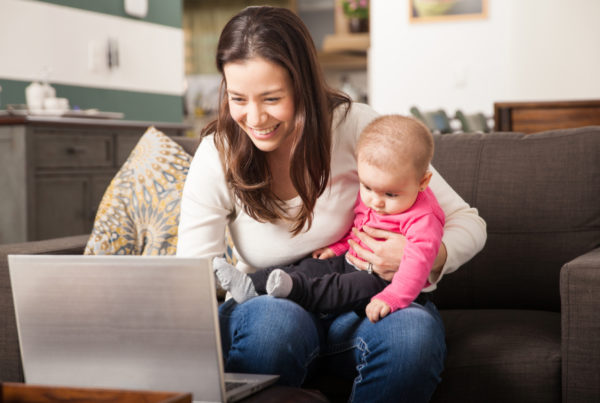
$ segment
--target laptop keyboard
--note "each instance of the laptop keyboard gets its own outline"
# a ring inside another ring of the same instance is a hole
[[[242,386],[246,384],[245,382],[238,382],[230,381],[226,381],[225,383],[225,387],[226,391],[229,391],[238,387]]]

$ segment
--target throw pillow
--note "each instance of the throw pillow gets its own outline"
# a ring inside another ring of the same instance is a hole
[[[174,255],[176,251],[181,194],[192,157],[185,152],[183,148],[161,132],[151,126],[141,138],[106,190],[98,209],[91,235],[87,243],[84,254],[161,255]]]

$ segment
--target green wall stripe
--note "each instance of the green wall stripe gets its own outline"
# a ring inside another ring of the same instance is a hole
[[[182,0],[148,0],[148,15],[142,19],[130,16],[125,13],[124,0],[36,0],[43,2],[106,14],[159,24],[178,28],[182,28]]]
[[[132,120],[183,123],[183,97],[171,95],[106,89],[56,84],[50,83],[56,89],[57,97],[68,98],[72,109],[75,105],[82,109],[96,108],[102,111],[123,112],[126,120]],[[25,104],[25,89],[30,82],[0,79],[2,90],[0,94],[0,109],[5,109],[7,104]]]

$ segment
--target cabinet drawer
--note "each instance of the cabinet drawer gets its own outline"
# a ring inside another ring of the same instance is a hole
[[[121,167],[126,160],[130,156],[131,152],[136,145],[140,139],[141,136],[138,131],[130,133],[120,133],[116,138],[116,159],[117,167]]]
[[[91,134],[87,135],[47,134],[41,134],[36,136],[34,143],[35,166],[39,168],[100,167],[111,167],[114,163],[114,147],[113,136],[109,135],[99,135]]]
[[[74,175],[70,177],[54,177],[40,176],[36,178],[36,195],[34,212],[36,217],[33,239],[38,240],[48,239],[77,234],[89,233],[92,226],[90,222],[88,210],[90,187],[90,179],[86,176]]]

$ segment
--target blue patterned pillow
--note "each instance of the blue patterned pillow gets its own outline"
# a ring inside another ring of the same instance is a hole
[[[105,192],[97,213],[92,232],[83,254],[162,255],[175,255],[176,248],[181,195],[191,159],[181,146],[152,126],[141,138],[124,164],[114,178]]]

